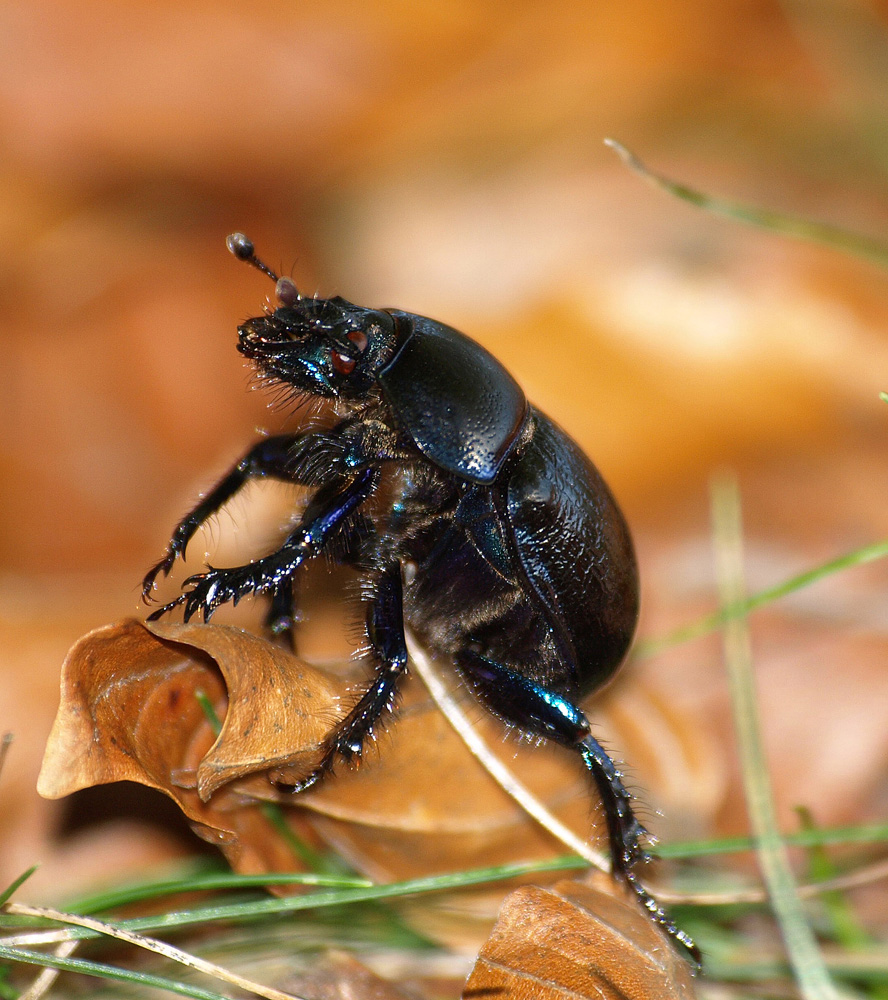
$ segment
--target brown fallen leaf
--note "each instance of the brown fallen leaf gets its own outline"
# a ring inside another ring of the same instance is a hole
[[[221,848],[236,871],[292,870],[296,859],[270,828],[260,809],[261,798],[275,797],[265,774],[283,769],[289,774],[308,774],[319,758],[321,741],[340,711],[336,689],[330,678],[277,647],[234,627],[167,624],[149,625],[130,619],[88,633],[72,647],[63,667],[61,705],[49,739],[38,785],[40,794],[53,799],[92,785],[129,779],[158,789],[173,798],[202,837]],[[196,693],[203,691],[224,723],[217,739]],[[266,795],[248,794],[243,785],[252,777]]]
[[[193,770],[196,790],[203,803],[230,781],[253,773],[284,767],[307,775],[319,761],[321,741],[339,716],[339,699],[331,679],[280,648],[232,626],[183,625],[168,623],[146,624],[131,619],[88,633],[72,648],[62,669],[62,703],[49,740],[38,787],[42,795],[57,797],[89,785],[116,780],[137,780],[168,792],[169,765],[179,787],[187,787]],[[195,695],[202,690],[223,720],[219,737],[212,741],[212,727]]]
[[[690,968],[630,896],[610,881],[598,881],[596,886],[563,879],[549,890],[526,885],[510,893],[467,981],[462,996],[466,1000],[494,997],[500,1000],[660,1000],[693,1000],[694,992]]]

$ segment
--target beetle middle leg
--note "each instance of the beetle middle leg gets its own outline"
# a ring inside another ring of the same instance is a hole
[[[393,560],[386,565],[375,581],[372,600],[369,604],[367,616],[367,634],[371,651],[376,662],[373,680],[348,713],[337,725],[327,740],[324,755],[318,767],[298,784],[277,785],[281,790],[294,793],[303,791],[312,786],[330,770],[338,757],[348,760],[361,755],[364,743],[382,714],[392,708],[399,682],[407,670],[408,656],[404,631],[402,586],[400,564]]]
[[[290,651],[296,652],[295,628],[298,620],[296,609],[296,577],[290,576],[271,592],[271,597],[264,621],[265,627],[274,638],[285,642]]]

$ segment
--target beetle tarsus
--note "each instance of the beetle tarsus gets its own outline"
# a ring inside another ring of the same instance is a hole
[[[619,876],[633,892],[652,920],[666,932],[672,939],[678,943],[685,952],[695,973],[700,972],[703,966],[703,958],[702,953],[690,935],[678,928],[670,916],[642,884],[635,873],[631,871],[625,871]]]
[[[276,790],[282,794],[289,795],[296,795],[307,791],[325,777],[330,769],[330,765],[322,763],[306,777],[295,783],[272,780],[272,784]]]
[[[147,621],[156,621],[177,607],[185,603],[188,595],[184,593],[172,601],[157,609],[147,616]]]

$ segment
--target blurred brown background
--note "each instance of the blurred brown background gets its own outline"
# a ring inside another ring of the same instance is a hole
[[[0,728],[16,736],[0,780],[0,882],[38,860],[51,872],[59,805],[39,802],[33,787],[56,702],[59,665],[69,644],[85,630],[139,610],[137,580],[161,551],[176,518],[262,428],[281,428],[287,414],[268,410],[234,349],[236,323],[259,311],[271,287],[224,251],[225,234],[243,229],[271,265],[293,274],[302,288],[433,315],[479,338],[511,368],[533,399],[578,438],[607,476],[635,528],[644,577],[643,636],[655,636],[714,605],[706,490],[714,468],[736,469],[744,495],[750,587],[757,589],[888,533],[888,409],[877,394],[888,387],[888,274],[867,263],[707,216],[647,186],[601,144],[612,134],[657,169],[715,193],[883,235],[888,216],[888,7],[877,0],[730,0],[468,3],[37,3],[0,5],[0,219],[0,357]],[[845,574],[753,619],[754,650],[782,820],[791,827],[795,803],[808,804],[824,824],[884,817],[888,747],[886,569],[877,564]],[[648,754],[620,745],[666,816],[658,828],[667,836],[744,830],[718,642],[713,638],[633,666],[635,680],[694,728],[687,758],[666,727]],[[131,832],[101,842],[102,869],[139,862],[167,850]]]

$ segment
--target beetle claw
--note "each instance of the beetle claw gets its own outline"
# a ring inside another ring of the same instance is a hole
[[[186,602],[187,594],[181,594],[174,600],[152,612],[147,618],[146,621],[156,621],[177,607]]]

